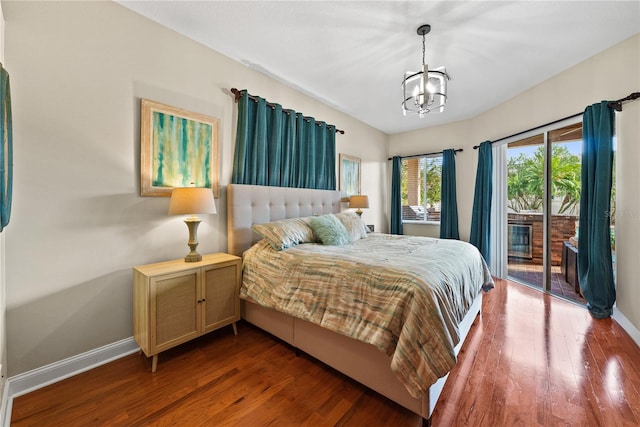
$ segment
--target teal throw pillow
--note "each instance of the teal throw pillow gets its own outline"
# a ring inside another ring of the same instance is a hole
[[[310,218],[310,225],[316,235],[324,245],[343,245],[351,243],[350,233],[339,219],[334,214],[324,215]]]

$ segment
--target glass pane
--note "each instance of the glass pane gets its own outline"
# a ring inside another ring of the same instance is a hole
[[[508,144],[508,171],[507,184],[508,204],[507,208],[508,234],[508,278],[533,286],[542,288],[543,284],[543,206],[544,184],[544,138],[542,134]]]
[[[402,160],[402,186],[401,190],[402,196],[402,220],[425,221],[440,221],[440,212],[442,156],[435,157],[421,157]]]
[[[551,246],[551,268],[552,272],[551,293],[576,302],[585,303],[581,293],[578,281],[577,264],[577,257],[578,249],[577,236],[579,217],[581,181],[582,133],[582,124],[579,123],[549,132],[549,141],[551,141]]]

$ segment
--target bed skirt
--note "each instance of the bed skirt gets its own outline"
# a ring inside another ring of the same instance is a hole
[[[431,386],[427,394],[418,399],[411,396],[404,386],[391,371],[389,357],[373,346],[336,333],[309,322],[292,317],[243,299],[242,304],[242,316],[245,320],[282,340],[373,390],[426,419],[430,418],[446,381],[448,374]],[[472,306],[459,326],[462,339],[455,349],[457,355],[481,309],[482,303],[482,293],[479,293]]]

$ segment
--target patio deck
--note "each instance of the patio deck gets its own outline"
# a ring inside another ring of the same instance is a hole
[[[542,276],[543,268],[541,264],[525,263],[510,263],[508,265],[508,279],[524,283],[538,289],[542,289]],[[560,266],[552,266],[551,283],[551,294],[558,296],[581,305],[586,305],[586,300],[580,294],[576,293],[572,286],[564,280]]]

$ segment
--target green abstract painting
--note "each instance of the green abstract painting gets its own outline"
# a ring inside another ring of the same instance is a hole
[[[339,156],[340,182],[340,186],[341,196],[343,201],[348,201],[350,196],[360,194],[361,184],[360,174],[361,164],[360,158],[347,155],[341,153]]]
[[[212,188],[217,198],[218,186],[218,119],[193,113],[149,101],[143,100],[142,116],[141,159],[142,195],[151,195],[168,196],[174,187],[199,187]]]

